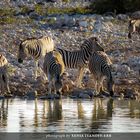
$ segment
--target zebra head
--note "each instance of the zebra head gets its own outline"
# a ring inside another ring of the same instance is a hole
[[[90,51],[90,53],[98,51],[103,51],[104,53],[104,50],[100,43],[99,42],[98,38],[96,37],[90,37],[89,39],[85,40],[81,47],[81,49],[85,49]]]
[[[19,47],[18,54],[18,61],[19,63],[23,63],[23,60],[27,57],[26,48],[26,47],[23,43],[25,42],[21,42]]]
[[[60,95],[62,88],[62,76],[58,75],[57,74],[55,81],[55,87],[58,95],[59,93]]]
[[[104,50],[100,43],[99,39],[96,37],[93,37],[89,38],[90,43],[91,41],[92,47],[92,51],[103,51],[104,53]]]

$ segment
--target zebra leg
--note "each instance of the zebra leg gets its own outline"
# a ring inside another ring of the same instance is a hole
[[[6,73],[5,75],[5,82],[4,80],[6,88],[6,89],[9,95],[11,92],[9,86],[9,81]]]
[[[5,85],[4,87],[5,84],[3,79],[3,75],[2,74],[1,85],[1,94],[4,95],[5,93]]]
[[[43,68],[39,67],[40,73],[41,71],[43,81],[47,81],[48,79],[46,75],[42,69]]]
[[[56,94],[56,88],[54,80],[53,82],[54,94]]]
[[[83,79],[84,68],[80,68],[79,71],[79,76],[77,78],[77,87],[83,87],[81,85],[82,77]]]
[[[97,79],[95,82],[95,89],[97,92]]]
[[[49,90],[49,94],[51,94],[52,90],[52,81],[49,81],[49,85],[48,86]]]
[[[98,94],[100,91],[100,81],[101,80],[97,79],[97,83],[96,90]]]
[[[100,84],[99,92],[102,93],[104,92],[103,83],[104,78],[102,77],[99,84]]]
[[[44,57],[40,57],[42,58],[38,61],[38,67],[41,74],[41,79],[42,77],[43,81],[47,81],[48,79],[46,75],[43,70],[43,65],[44,61],[41,60],[44,60]]]
[[[49,92],[48,94],[51,95],[52,91],[53,81],[52,76],[48,73],[50,72],[47,72],[48,74],[49,86],[48,84]]]

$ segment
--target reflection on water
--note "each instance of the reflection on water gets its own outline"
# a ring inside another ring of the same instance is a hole
[[[78,100],[66,99],[50,101],[44,100],[24,100],[15,98],[17,99],[10,99],[0,100],[0,131],[3,132],[133,132],[140,132],[140,105],[138,101],[128,100],[122,100],[104,99],[82,100]]]

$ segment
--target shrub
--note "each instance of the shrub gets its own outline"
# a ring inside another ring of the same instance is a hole
[[[9,8],[10,9],[0,9],[0,17],[7,16],[11,16],[15,14],[17,12],[13,9]]]
[[[102,14],[106,12],[116,12],[117,14],[120,13],[133,12],[139,10],[140,10],[140,0],[97,0],[91,4],[91,7],[93,11],[97,13]]]

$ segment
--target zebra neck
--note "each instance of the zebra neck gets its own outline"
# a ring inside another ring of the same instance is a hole
[[[90,56],[91,56],[92,52],[93,51],[87,48],[82,48],[81,50],[83,55],[80,57],[83,57],[85,61],[88,61]]]

